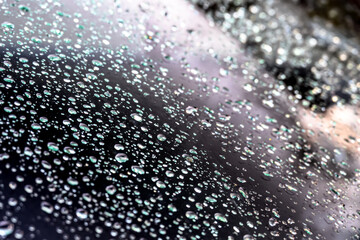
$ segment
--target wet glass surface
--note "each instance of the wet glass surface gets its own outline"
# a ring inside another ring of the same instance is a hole
[[[281,1],[115,1],[1,1],[0,22],[1,26],[0,53],[0,239],[359,239],[359,162],[358,81],[360,68],[358,41],[353,29],[340,27],[325,18],[310,18],[314,11],[308,3],[303,6]]]

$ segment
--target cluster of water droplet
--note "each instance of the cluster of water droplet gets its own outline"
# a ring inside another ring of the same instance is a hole
[[[18,239],[37,239],[56,235],[55,239],[138,239],[142,237],[157,239],[267,239],[285,236],[289,239],[308,238],[314,234],[309,226],[313,224],[311,217],[328,206],[329,202],[315,199],[325,193],[332,202],[341,203],[342,195],[335,180],[326,185],[323,192],[315,186],[332,174],[330,162],[332,155],[324,150],[323,161],[313,163],[313,154],[300,134],[302,130],[277,100],[285,86],[272,81],[270,76],[257,71],[258,65],[230,56],[223,57],[212,48],[198,54],[216,67],[213,73],[209,67],[198,67],[182,41],[166,36],[167,29],[147,25],[149,19],[141,18],[154,12],[148,4],[140,3],[136,13],[116,2],[110,9],[100,2],[80,1],[75,10],[57,1],[29,1],[27,5],[5,4],[1,9],[3,36],[0,41],[1,62],[0,103],[1,112],[0,125],[1,162],[0,209],[1,215],[0,236]],[[195,42],[201,38],[201,30],[181,29],[181,24],[171,27],[173,32],[181,31]],[[344,209],[337,217],[335,212],[328,222],[339,221],[347,213]],[[342,163],[343,175],[334,171],[337,179],[344,179],[349,167]],[[304,221],[297,214],[305,209],[308,215]],[[355,221],[358,215],[350,215]],[[315,236],[321,238],[319,231]]]

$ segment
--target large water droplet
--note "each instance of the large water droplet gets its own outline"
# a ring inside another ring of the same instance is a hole
[[[3,239],[4,238],[10,235],[14,230],[14,224],[8,221],[1,221],[0,224],[0,235]]]
[[[124,153],[118,153],[117,155],[116,153],[115,160],[121,163],[126,162],[129,160],[127,155]]]
[[[49,203],[45,201],[44,200],[41,204],[41,210],[49,214],[50,214],[52,213],[54,209],[52,205]]]

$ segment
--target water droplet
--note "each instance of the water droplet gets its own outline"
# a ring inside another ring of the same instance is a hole
[[[131,167],[132,171],[138,174],[144,174],[145,173],[144,169],[139,166],[135,166],[135,165]]]
[[[214,219],[221,221],[221,222],[225,222],[226,223],[227,222],[227,218],[223,215],[220,213],[215,213],[214,217],[216,218]]]
[[[92,60],[92,64],[98,67],[100,67],[104,66],[102,62],[98,60]]]
[[[171,204],[170,205],[169,203],[168,208],[171,212],[177,212],[177,209],[175,205]]]
[[[159,180],[159,181],[156,182],[156,186],[159,188],[164,189],[162,188],[166,188],[166,187],[165,183]]]
[[[139,233],[140,231],[141,233],[141,228],[136,224],[132,224],[131,227],[132,230]]]
[[[166,140],[166,136],[162,134],[158,134],[157,137],[158,140],[161,141],[165,141]]]
[[[30,8],[26,6],[22,5],[20,5],[19,8],[21,11],[26,12],[30,12]]]
[[[196,108],[192,106],[188,106],[186,109],[186,114],[190,114],[188,115],[193,114],[197,112],[197,108]]]
[[[70,154],[75,154],[76,153],[74,149],[71,147],[65,147],[64,150],[65,153]]]
[[[114,185],[111,185],[107,186],[105,190],[106,190],[107,193],[111,195],[115,194],[116,190],[116,187]]]
[[[142,117],[136,113],[132,113],[131,116],[134,120],[138,122],[142,122]]]
[[[59,61],[62,59],[60,57],[54,54],[50,54],[49,56],[48,54],[48,59],[51,59],[49,60],[56,62],[54,61]]]
[[[50,214],[52,213],[54,209],[52,205],[49,203],[45,201],[44,200],[41,204],[41,210],[49,214]]]
[[[88,212],[85,210],[81,208],[80,208],[76,210],[76,215],[79,219],[83,220],[87,218],[88,218]]]
[[[243,236],[243,240],[254,240],[256,239],[252,236],[248,234],[247,234]]]
[[[52,151],[56,151],[55,152],[59,150],[59,148],[56,143],[50,142],[47,144],[48,149]]]
[[[192,211],[187,211],[185,214],[186,217],[190,219],[195,219],[195,220],[199,217]]]
[[[68,184],[72,185],[70,186],[75,186],[79,184],[79,182],[75,179],[71,177],[70,176],[67,180]]]
[[[8,221],[1,221],[0,224],[0,235],[3,239],[4,238],[10,235],[14,230],[14,224]]]
[[[115,150],[120,151],[125,149],[123,145],[119,144],[115,144],[114,146]]]
[[[1,25],[1,26],[5,32],[11,32],[11,29],[12,31],[15,27],[15,25],[13,23],[7,22],[3,22]]]
[[[79,126],[80,129],[85,131],[88,132],[90,131],[90,129],[86,124],[82,123],[80,123]]]
[[[115,160],[121,163],[127,162],[129,160],[127,155],[124,153],[118,153],[117,155],[116,153]]]

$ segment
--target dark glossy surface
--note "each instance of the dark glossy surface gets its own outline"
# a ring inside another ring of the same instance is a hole
[[[355,236],[358,228],[358,178],[357,161],[350,147],[336,149],[336,141],[322,138],[312,138],[306,120],[313,117],[312,112],[304,108],[284,84],[274,78],[253,58],[247,57],[237,41],[210,25],[203,15],[186,2],[141,1],[99,2],[83,1],[43,2],[26,2],[3,3],[0,17],[3,29],[1,41],[1,156],[1,214],[0,235],[7,239],[284,239],[343,239]]]

